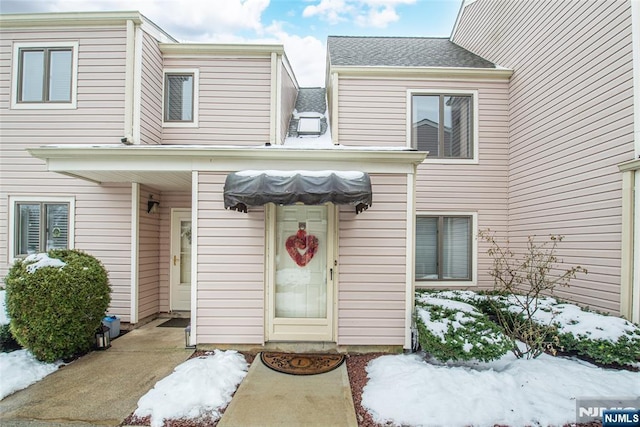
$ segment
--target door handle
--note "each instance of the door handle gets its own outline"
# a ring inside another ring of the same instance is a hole
[[[177,262],[179,259],[175,254],[173,257],[173,265],[176,266],[177,264]]]

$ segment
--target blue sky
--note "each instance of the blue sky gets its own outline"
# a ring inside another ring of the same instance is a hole
[[[110,10],[137,10],[153,21],[179,41],[223,43],[277,43],[283,45],[301,86],[324,86],[324,74],[326,51],[326,39],[328,35],[401,36],[449,37],[462,0],[192,0],[0,0],[0,12],[6,13],[89,11]]]

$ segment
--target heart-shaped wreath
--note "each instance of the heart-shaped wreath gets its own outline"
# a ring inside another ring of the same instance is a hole
[[[319,242],[317,237],[306,233],[305,229],[299,229],[297,233],[288,237],[285,243],[286,250],[290,256],[298,266],[303,267],[307,265],[311,261],[318,249]]]

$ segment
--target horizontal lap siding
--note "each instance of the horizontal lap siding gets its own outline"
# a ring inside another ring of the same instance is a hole
[[[575,2],[571,1],[541,2],[494,2],[478,1],[465,8],[454,41],[488,59],[515,70],[510,85],[511,118],[510,122],[509,231],[511,241],[521,248],[529,235],[561,234],[566,236],[558,253],[567,265],[583,264],[590,272],[573,281],[570,288],[562,289],[559,295],[593,307],[618,313],[620,293],[621,177],[616,165],[633,158],[633,135],[632,62],[630,1]]]
[[[162,141],[162,101],[163,79],[163,59],[156,40],[148,34],[143,33],[142,50],[142,68],[140,101],[141,105],[140,126],[140,143],[145,144],[160,144]]]
[[[165,58],[163,66],[177,68],[199,68],[199,128],[163,128],[163,144],[257,145],[262,145],[269,141],[271,81],[271,65],[270,58],[227,58],[196,57],[192,58]]]
[[[282,85],[281,98],[282,96],[281,109],[281,130],[280,141],[283,141],[287,134],[291,115],[294,109],[297,97],[298,91],[291,76],[284,65],[281,65]]]
[[[160,219],[157,213],[147,213],[149,196],[152,195],[155,200],[159,200],[160,196],[158,192],[144,186],[140,186],[140,190],[138,207],[139,211],[139,234],[138,249],[139,253],[138,278],[138,303],[139,319],[143,319],[159,312],[159,245]]]
[[[40,30],[2,30],[0,40],[0,122],[1,133],[0,148],[0,269],[0,277],[4,277],[10,264],[8,249],[8,196],[25,196],[44,201],[49,196],[74,196],[76,201],[75,224],[75,246],[99,258],[108,270],[112,291],[110,313],[121,317],[123,321],[130,321],[131,239],[131,185],[100,185],[48,172],[43,161],[32,158],[24,149],[50,144],[85,143],[119,143],[123,130],[124,122],[125,26],[117,27],[73,28],[69,29],[49,28]],[[79,42],[77,110],[10,110],[12,42],[45,42],[57,40]]]
[[[198,278],[197,338],[198,343],[260,344],[264,343],[264,272],[265,218],[263,209],[252,209],[246,214],[224,209],[223,198],[223,187],[227,173],[200,173],[198,193]]]
[[[172,261],[171,250],[171,209],[191,209],[191,192],[164,192],[159,196],[160,204],[160,234],[159,243],[160,247],[159,258],[159,308],[160,312],[170,312],[170,265]]]
[[[353,207],[341,206],[339,210],[339,278],[338,301],[338,345],[403,345],[406,292],[406,197],[397,197],[407,193],[407,175],[394,175],[372,174],[373,206],[356,216]]]

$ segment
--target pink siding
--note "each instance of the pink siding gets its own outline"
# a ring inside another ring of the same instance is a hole
[[[121,27],[72,28],[67,29],[51,28],[40,30],[2,30],[0,40],[0,126],[2,133],[0,164],[0,262],[0,277],[4,277],[11,262],[8,251],[8,196],[22,196],[44,201],[51,196],[69,196],[75,198],[75,246],[101,259],[108,270],[112,289],[111,314],[120,315],[123,321],[129,321],[130,305],[130,281],[131,185],[100,185],[47,172],[43,162],[30,157],[24,149],[49,144],[88,143],[118,143],[122,136],[124,115],[125,25]],[[12,47],[14,41],[80,41],[77,110],[10,110]]]
[[[572,282],[572,286],[561,291],[559,295],[593,307],[618,313],[620,296],[621,178],[616,165],[633,157],[633,138],[632,59],[630,1],[575,2],[571,1],[544,2],[492,1],[478,0],[464,9],[454,40],[458,44],[492,61],[515,70],[510,85],[509,235],[512,242],[522,246],[528,235],[562,234],[566,236],[559,254],[567,264],[585,266],[590,273]]]
[[[156,40],[148,34],[143,33],[142,58],[141,98],[140,137],[140,143],[145,144],[160,144],[162,139],[162,119],[163,63],[163,59]]]
[[[199,128],[163,128],[163,144],[207,144],[230,145],[262,145],[269,141],[270,117],[271,64],[270,57],[260,58],[222,58],[206,56],[198,56],[191,58],[165,58],[164,67],[195,68],[200,69],[199,80]]]
[[[138,225],[139,229],[138,242],[138,311],[139,319],[143,319],[159,312],[159,259],[160,215],[156,213],[151,214],[147,212],[149,196],[152,195],[155,200],[162,202],[160,194],[156,191],[145,186],[140,186],[138,209],[139,209],[139,216]]]
[[[191,208],[191,192],[163,192],[161,195],[160,215],[159,262],[159,312],[170,312],[170,274],[171,252],[171,210],[175,208],[187,209]]]
[[[264,210],[253,209],[247,214],[223,209],[223,189],[226,173],[212,173],[200,172],[199,177],[198,200],[198,283],[197,334],[199,343],[263,344],[264,338],[264,271],[265,223]]]
[[[282,84],[281,89],[281,134],[279,137],[280,142],[285,140],[283,139],[287,136],[290,118],[295,106],[298,90],[294,82],[293,78],[289,73],[284,65],[281,65]]]
[[[372,174],[371,178],[374,197],[373,206],[357,216],[352,207],[341,206],[339,212],[339,260],[338,319],[338,345],[404,345],[404,333],[406,290],[406,202],[407,180],[406,175],[394,175]]]

